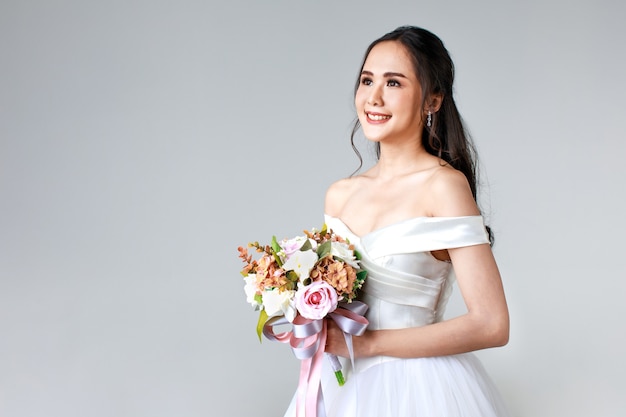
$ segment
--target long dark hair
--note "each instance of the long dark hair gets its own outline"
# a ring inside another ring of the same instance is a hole
[[[478,160],[474,144],[467,130],[453,98],[453,85],[455,73],[454,65],[449,53],[442,41],[435,35],[429,31],[419,27],[411,26],[401,26],[379,38],[370,44],[366,51],[359,71],[355,88],[355,94],[360,85],[361,71],[370,52],[377,44],[386,41],[396,41],[403,45],[412,60],[416,76],[422,88],[421,108],[425,108],[427,100],[434,95],[440,95],[444,98],[438,112],[432,114],[431,127],[423,122],[422,143],[425,150],[429,153],[440,158],[465,175],[469,183],[473,197],[477,202],[477,170]],[[362,166],[363,160],[354,142],[354,137],[361,125],[357,117],[351,135],[351,144],[360,161],[359,170]],[[380,144],[376,142],[376,157],[380,158]],[[493,237],[488,227],[490,241]]]

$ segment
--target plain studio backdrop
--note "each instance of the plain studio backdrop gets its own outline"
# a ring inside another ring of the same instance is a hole
[[[402,24],[421,25],[442,37],[457,67],[456,99],[482,157],[483,210],[496,235],[495,253],[500,266],[511,311],[511,339],[507,347],[477,352],[516,417],[622,416],[625,409],[626,280],[624,178],[626,69],[623,1],[304,1],[35,1],[1,0],[0,19],[0,416],[14,417],[281,416],[296,387],[299,363],[287,346],[255,338],[256,314],[245,301],[236,248],[250,241],[294,236],[323,222],[323,195],[330,182],[349,175],[359,164],[348,142],[353,117],[353,87],[365,48],[374,39]],[[456,291],[448,316],[462,313],[463,303]],[[362,137],[357,143],[370,162],[372,151]]]

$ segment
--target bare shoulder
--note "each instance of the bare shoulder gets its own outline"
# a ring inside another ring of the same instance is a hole
[[[349,178],[341,179],[331,184],[327,190],[325,198],[325,203],[324,210],[326,214],[333,216],[338,216],[341,212],[345,204],[353,193],[359,181],[358,177],[351,177]]]
[[[436,169],[431,176],[428,182],[428,191],[431,197],[431,204],[430,211],[433,216],[455,216],[476,215],[480,213],[473,195],[468,181],[463,173],[447,165]]]

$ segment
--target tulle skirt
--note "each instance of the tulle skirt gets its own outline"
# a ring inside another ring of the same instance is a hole
[[[456,355],[427,358],[403,359],[395,359],[371,366],[361,372],[353,373],[348,370],[348,378],[344,386],[338,386],[334,375],[326,364],[322,375],[322,388],[327,417],[507,417],[509,414],[495,387],[478,359],[470,353]],[[296,417],[296,397],[295,394],[284,417]]]

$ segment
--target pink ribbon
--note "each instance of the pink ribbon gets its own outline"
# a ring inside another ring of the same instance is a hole
[[[296,357],[301,360],[300,375],[297,396],[297,408],[296,415],[300,417],[303,403],[305,412],[303,417],[326,417],[321,386],[321,372],[327,334],[327,324],[325,319],[313,320],[297,315],[292,324],[284,316],[274,317],[268,320],[264,326],[263,333],[269,340],[285,343],[289,343]],[[340,303],[335,310],[326,316],[332,319],[344,333],[351,360],[354,366],[354,357],[352,343],[352,335],[363,335],[369,323],[364,315],[368,308],[366,304],[359,301],[354,301],[350,303]],[[274,332],[274,326],[288,325],[292,325],[291,330],[276,334]]]

